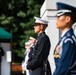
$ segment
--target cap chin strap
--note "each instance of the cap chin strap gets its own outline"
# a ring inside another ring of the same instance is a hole
[[[63,10],[65,9],[61,10],[58,10],[57,13],[62,12],[67,13],[71,13],[73,11],[69,10],[65,10],[67,9]]]
[[[60,16],[66,13],[71,13],[73,11],[69,10],[58,10],[57,12],[57,16]]]

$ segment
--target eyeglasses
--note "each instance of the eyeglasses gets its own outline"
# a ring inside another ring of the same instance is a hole
[[[42,23],[35,23],[34,26],[42,25]]]

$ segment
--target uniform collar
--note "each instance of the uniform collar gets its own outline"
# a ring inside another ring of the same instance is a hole
[[[42,33],[38,34],[38,36],[42,36],[40,35],[45,34],[45,32],[40,32]]]
[[[66,33],[67,32],[71,29],[67,29],[69,30],[64,31],[61,36],[62,38]]]
[[[71,29],[73,28],[69,29],[63,32],[61,36],[62,37],[67,36],[65,35],[69,36],[73,33],[73,29]]]

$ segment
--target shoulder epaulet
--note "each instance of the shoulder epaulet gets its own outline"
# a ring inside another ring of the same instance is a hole
[[[68,42],[69,40],[72,44],[73,42],[74,41],[70,38],[66,38],[68,39],[65,39],[64,43]]]
[[[72,43],[74,42],[72,36],[69,34],[68,33],[64,42],[65,43],[69,41]]]

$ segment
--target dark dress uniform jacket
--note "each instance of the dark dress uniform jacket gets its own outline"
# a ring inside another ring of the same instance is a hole
[[[1,63],[1,59],[4,54],[4,52],[1,46],[0,48],[0,61]]]
[[[42,70],[44,61],[47,59],[50,51],[50,46],[51,46],[49,38],[45,33],[46,32],[41,32],[43,33],[40,33],[37,39],[37,41],[34,48],[32,49],[30,53],[31,54],[31,58],[30,56],[29,59],[27,66],[27,69],[32,70],[33,75],[42,75]]]
[[[75,50],[76,52],[76,47],[75,43],[76,39],[72,29],[68,30],[63,36],[63,38],[62,36],[54,51],[54,56],[56,67],[55,71],[53,75],[71,75],[70,72],[71,74],[70,70],[71,72],[71,67],[73,64],[76,58],[76,54]]]

